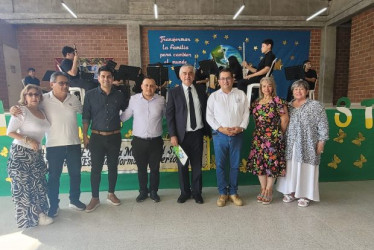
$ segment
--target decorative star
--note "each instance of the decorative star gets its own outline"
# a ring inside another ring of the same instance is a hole
[[[298,40],[297,42],[296,40],[294,44],[296,45],[294,46],[296,46],[300,45],[299,44]]]
[[[241,51],[242,50],[242,46],[239,46],[238,49],[239,50]]]
[[[169,80],[168,84],[170,85],[172,82],[172,80]]]
[[[262,56],[260,56],[260,60],[261,60],[265,57]]]
[[[174,66],[171,66],[171,70],[175,71],[173,70],[175,70]]]
[[[195,56],[195,59],[199,58],[199,55],[197,54],[195,54],[194,58]]]
[[[227,35],[225,35],[224,38],[224,39],[228,40],[226,39],[229,39],[229,36]]]
[[[217,38],[217,34],[213,34],[212,38],[213,36],[213,39],[216,39]]]
[[[205,45],[209,45],[209,41],[207,40],[205,40]]]
[[[294,60],[295,58],[295,56],[293,54],[290,58],[290,60]]]
[[[258,50],[258,47],[256,46],[255,45],[253,49],[256,51]]]
[[[249,42],[249,38],[245,38],[245,42],[248,43]]]
[[[282,45],[286,45],[287,43],[287,41],[285,39],[282,43],[284,44]]]
[[[206,50],[202,50],[202,54],[206,54]]]
[[[195,38],[195,42],[198,43],[200,40],[197,38]]]

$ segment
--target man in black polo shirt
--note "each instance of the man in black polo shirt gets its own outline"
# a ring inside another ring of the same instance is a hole
[[[257,68],[252,67],[252,64],[248,64],[247,62],[243,61],[242,65],[249,71],[247,76],[243,76],[243,80],[238,81],[238,88],[242,90],[246,93],[248,85],[254,83],[259,83],[262,78],[268,73],[271,67],[272,62],[276,58],[272,51],[273,45],[273,40],[271,39],[266,39],[262,42],[261,51],[264,55]]]
[[[91,155],[91,177],[92,199],[86,208],[86,212],[92,212],[100,205],[99,196],[99,189],[101,177],[101,173],[103,166],[105,156],[107,156],[108,176],[109,189],[108,190],[107,202],[113,205],[120,205],[120,201],[114,193],[118,174],[118,160],[121,144],[121,122],[119,113],[121,109],[123,112],[126,108],[124,95],[112,87],[113,79],[113,71],[104,65],[99,70],[99,79],[100,86],[87,92],[85,96],[82,119],[83,125],[83,138],[85,147],[90,149]],[[87,132],[91,123],[91,137],[88,139]]]
[[[70,82],[70,86],[73,87],[79,87],[85,89],[85,91],[87,91],[96,87],[97,87],[97,84],[92,81],[81,79],[80,75],[79,66],[79,58],[77,50],[71,47],[67,46],[63,47],[62,52],[64,59],[59,66],[62,71],[68,74]]]
[[[305,60],[303,63],[304,73],[304,80],[308,82],[309,86],[309,90],[314,90],[315,88],[315,83],[317,79],[317,75],[316,71],[312,69],[312,65],[310,61],[309,60]]]
[[[39,79],[35,77],[35,69],[33,68],[29,68],[28,71],[28,76],[26,76],[24,80],[24,84],[25,86],[29,84],[33,84],[39,86],[40,86],[40,81]]]

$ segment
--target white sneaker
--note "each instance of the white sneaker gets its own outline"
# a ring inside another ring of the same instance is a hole
[[[39,217],[38,225],[42,226],[51,224],[52,222],[53,224],[53,219],[50,217],[49,217],[43,213],[41,213],[40,212]]]

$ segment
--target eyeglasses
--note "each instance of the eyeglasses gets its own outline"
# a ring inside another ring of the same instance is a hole
[[[225,77],[227,78],[221,78],[218,80],[223,81],[230,81],[234,78],[230,77]]]
[[[65,86],[63,85],[69,86],[70,84],[70,82],[66,82],[60,81],[62,82],[55,82],[61,86]]]
[[[36,96],[34,97],[38,97],[41,95],[38,93],[27,93],[24,95],[28,95],[29,97]]]

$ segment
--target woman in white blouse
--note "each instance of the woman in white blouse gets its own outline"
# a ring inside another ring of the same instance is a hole
[[[8,174],[11,179],[11,188],[13,201],[15,204],[16,220],[19,228],[24,228],[33,227],[39,225],[47,225],[53,222],[52,218],[47,216],[49,207],[47,197],[47,185],[46,178],[47,168],[42,155],[41,148],[41,140],[43,139],[45,132],[49,129],[50,125],[43,112],[39,111],[39,104],[43,99],[41,87],[29,83],[21,92],[19,103],[22,113],[16,117],[12,115],[7,130],[7,135],[14,138],[10,151],[8,162]]]
[[[284,194],[283,202],[291,202],[298,199],[298,206],[303,207],[308,207],[311,201],[320,201],[318,184],[320,159],[324,149],[324,145],[328,138],[328,125],[327,116],[324,107],[317,101],[311,100],[307,98],[309,86],[307,82],[303,80],[298,80],[292,84],[291,88],[294,98],[289,105],[289,112],[290,120],[286,136],[286,157],[287,163],[286,172],[286,176],[278,179],[277,190]]]

